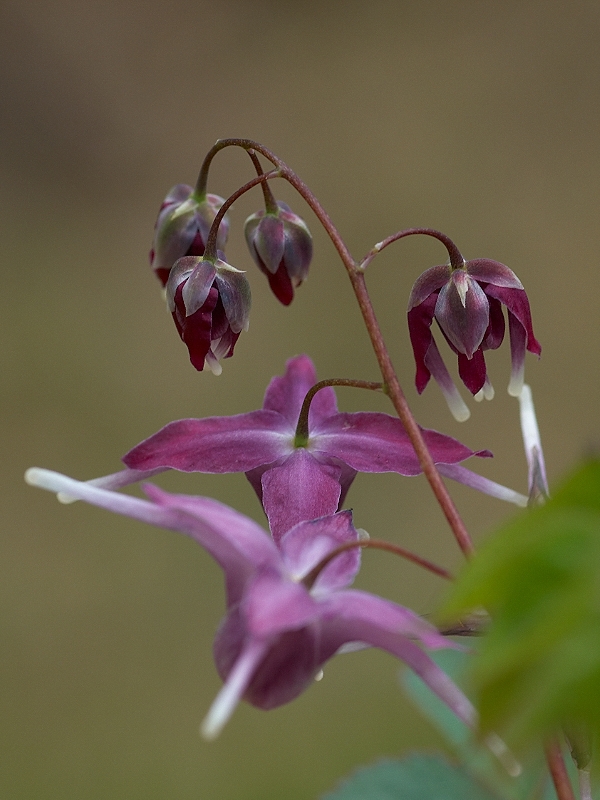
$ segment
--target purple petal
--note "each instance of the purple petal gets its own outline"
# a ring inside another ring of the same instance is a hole
[[[247,471],[262,465],[271,463],[293,452],[292,445],[293,432],[284,418],[275,412],[262,410],[228,417],[211,417],[203,419],[186,419],[172,422],[128,452],[122,460],[131,469],[146,470],[160,468],[170,468],[186,472],[222,473]]]
[[[280,555],[272,540],[264,530],[252,520],[227,506],[210,498],[171,494],[166,492],[151,484],[146,484],[144,489],[154,503],[180,516],[190,530],[178,529],[191,536],[218,562],[225,572],[228,600],[228,606],[238,602],[248,578],[257,568],[270,566],[274,569],[282,569],[282,564]]]
[[[218,262],[215,280],[227,319],[234,333],[239,333],[248,327],[248,323],[251,304],[251,298],[250,285],[244,273],[231,267],[223,262]]]
[[[245,620],[249,634],[254,637],[263,638],[272,637],[284,632],[304,627],[318,617],[318,605],[304,585],[294,582],[280,572],[270,569],[261,571],[246,589],[241,606],[241,612]]]
[[[500,287],[490,285],[486,287],[486,292],[489,296],[497,298],[516,318],[521,324],[525,330],[527,339],[526,349],[530,352],[539,356],[541,353],[541,346],[534,336],[532,325],[530,305],[526,292],[522,289],[507,289]]]
[[[527,504],[527,497],[517,492],[477,474],[466,468],[456,464],[438,464],[438,471],[445,476],[484,493],[502,500],[513,503],[524,508]]]
[[[468,261],[465,266],[466,270],[471,277],[478,281],[492,284],[496,286],[509,288],[524,289],[519,279],[513,271],[505,265],[495,261],[487,259],[474,259]]]
[[[456,270],[449,281],[440,289],[435,308],[435,318],[448,339],[452,343],[459,353],[463,353],[470,359],[480,345],[488,327],[489,321],[489,302],[482,288],[462,270]]]
[[[207,299],[217,273],[215,267],[211,262],[203,260],[198,261],[198,257],[187,257],[177,262],[173,269],[185,268],[188,263],[197,262],[182,289],[182,298],[185,308],[186,317],[190,317],[203,306]],[[171,279],[166,286],[170,287]]]
[[[489,303],[489,325],[484,337],[482,344],[482,350],[492,350],[496,349],[501,345],[504,338],[505,330],[505,322],[500,301],[492,297],[488,297]]]
[[[415,382],[417,391],[420,395],[427,385],[431,376],[431,372],[426,364],[426,357],[433,340],[431,329],[437,296],[432,295],[419,305],[408,311],[408,327],[416,365],[416,375]]]
[[[300,523],[284,534],[279,543],[279,547],[286,570],[297,580],[301,580],[330,552],[345,543],[358,541],[358,533],[352,523],[352,515],[349,510],[329,516]],[[346,587],[352,582],[360,567],[360,548],[356,547],[339,554],[320,573],[312,589],[314,594],[327,593]]]
[[[307,627],[285,632],[269,640],[262,659],[255,669],[249,684],[243,695],[245,700],[257,707],[264,709],[271,709],[291,701],[311,685],[322,663],[319,657],[319,623],[313,623]],[[241,611],[237,608],[232,610],[221,626],[214,643],[214,652],[217,668],[222,678],[226,680],[245,651],[256,639],[249,637]]]
[[[431,268],[425,271],[417,280],[413,286],[409,299],[408,308],[409,313],[414,308],[420,305],[431,295],[436,292],[447,283],[450,278],[452,271],[450,265],[439,265]]]
[[[283,258],[285,246],[285,238],[284,225],[283,221],[274,215],[266,214],[260,221],[253,236],[253,243],[257,253],[268,272],[272,274],[276,273]]]
[[[446,703],[457,716],[471,726],[476,724],[476,712],[468,699],[444,671],[439,668],[432,660],[412,639],[417,639],[430,648],[459,648],[443,637],[431,626],[411,611],[368,593],[352,590],[338,592],[323,601],[323,648],[352,641],[360,641],[383,649],[397,657],[409,666],[442,701]]]
[[[307,393],[317,382],[316,371],[310,358],[305,355],[300,355],[289,360],[286,364],[286,371],[284,375],[273,378],[267,388],[263,404],[264,409],[276,411],[285,417],[295,430],[303,401]],[[325,387],[316,394],[311,404],[309,419],[309,427],[316,425],[324,418],[337,412],[337,406],[335,393],[332,387]]]
[[[28,471],[26,478],[29,483],[54,492],[59,492],[120,514],[154,525],[183,533],[193,538],[218,562],[225,572],[229,605],[238,602],[248,579],[259,565],[271,565],[275,568],[281,568],[281,560],[276,547],[266,532],[250,519],[211,499],[169,494],[148,483],[145,488],[151,502],[116,492],[110,492],[47,470],[34,469]]]
[[[108,490],[116,490],[132,484],[147,480],[150,478],[167,470],[168,468],[159,467],[155,469],[145,470],[127,469],[114,473],[87,481],[85,482],[93,486]],[[62,503],[68,504],[75,501],[76,499],[62,493],[58,493],[57,498]]]
[[[257,668],[268,649],[268,642],[251,640],[244,649],[240,651],[234,664],[227,671],[227,675],[224,685],[213,702],[210,709],[201,726],[201,732],[204,737],[211,740],[217,737],[229,719],[251,682]]]
[[[262,501],[272,534],[277,543],[283,534],[299,522],[333,514],[337,511],[341,492],[339,481],[341,469],[336,466],[321,463],[303,448],[299,448],[280,465],[267,469],[262,476]]]
[[[335,457],[346,463],[359,472],[395,472],[408,476],[420,474],[422,470],[414,448],[399,419],[382,413],[360,412],[356,413],[340,413],[326,420],[311,436],[310,452],[326,457]],[[490,455],[487,451],[475,452],[455,439],[432,430],[422,429],[423,436],[436,463],[456,463],[475,455]]]

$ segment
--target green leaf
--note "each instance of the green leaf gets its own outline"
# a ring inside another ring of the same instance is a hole
[[[515,777],[515,764],[510,754],[502,753],[503,764],[482,741],[477,739],[473,731],[446,706],[413,671],[405,670],[402,675],[403,684],[409,696],[445,737],[468,772],[484,786],[491,787],[505,800],[529,800],[533,797],[539,797],[539,792],[548,775],[542,749],[521,764],[522,773]],[[466,677],[479,641],[469,641],[471,652],[448,650],[439,651],[431,655],[435,661],[470,698],[472,693]]]
[[[451,765],[441,757],[430,755],[413,755],[401,761],[388,761],[359,770],[337,790],[323,797],[322,800],[498,800],[498,796],[481,786],[460,767]]]
[[[471,676],[483,730],[496,730],[514,744],[527,744],[560,727],[562,723],[583,723],[593,732],[600,733],[600,549],[600,461],[594,460],[583,465],[563,483],[545,506],[528,510],[498,531],[479,551],[460,577],[443,611],[445,618],[452,619],[476,608],[486,607],[493,621],[473,662]]]

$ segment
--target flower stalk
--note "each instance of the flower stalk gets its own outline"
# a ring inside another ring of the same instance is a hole
[[[437,469],[404,395],[390,357],[366,287],[363,270],[354,259],[334,224],[320,202],[308,187],[291,168],[266,147],[250,139],[231,138],[219,140],[208,153],[202,166],[197,187],[205,187],[210,163],[215,154],[227,146],[237,146],[247,150],[253,150],[261,154],[277,168],[263,176],[265,180],[277,176],[284,178],[298,191],[316,215],[335,247],[349,276],[389,397],[411,441],[425,475],[463,554],[468,558],[474,551],[474,546],[464,523]],[[219,213],[223,215],[233,200],[244,192],[240,190],[224,204]],[[258,177],[241,188],[245,191],[260,181]],[[218,214],[213,225],[215,241],[219,221]]]

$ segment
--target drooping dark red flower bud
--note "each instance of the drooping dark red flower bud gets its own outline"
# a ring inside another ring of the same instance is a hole
[[[307,277],[313,249],[311,235],[304,221],[283,202],[277,202],[278,210],[274,213],[262,210],[250,216],[245,223],[245,234],[247,243],[254,261],[267,277],[272,291],[282,304],[289,305],[294,297],[294,291]]]
[[[232,356],[236,342],[242,330],[247,330],[251,301],[250,286],[243,272],[218,258],[214,263],[201,257],[187,256],[178,260],[171,270],[166,286],[167,302],[180,336],[188,348],[191,364],[201,372],[206,365],[214,374],[219,375],[222,370],[219,360]]]
[[[172,188],[161,206],[155,226],[153,245],[150,254],[150,264],[165,287],[171,270],[176,261],[185,256],[203,256],[210,228],[218,211],[224,202],[223,198],[213,194],[207,194],[203,197],[196,196],[192,187],[184,184],[179,184]],[[226,216],[219,226],[217,241],[218,249],[224,250],[228,235],[229,223]]]

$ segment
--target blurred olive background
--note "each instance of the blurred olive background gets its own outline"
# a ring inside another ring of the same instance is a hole
[[[3,507],[1,606],[2,798],[240,800],[313,799],[358,764],[418,747],[440,747],[436,733],[413,711],[397,686],[397,663],[386,654],[362,652],[329,663],[323,680],[287,707],[265,713],[242,704],[219,740],[208,745],[198,736],[198,725],[219,687],[210,646],[224,607],[221,572],[193,541],[79,504],[67,507],[21,481],[26,466],[45,466],[85,479],[117,470],[122,453],[174,418],[245,412],[259,407],[267,381],[296,353],[309,352],[321,375],[377,379],[377,368],[340,262],[312,216],[282,183],[277,194],[305,216],[315,235],[315,255],[310,277],[289,310],[279,305],[244,250],[243,219],[262,205],[259,191],[243,198],[233,210],[228,260],[249,272],[254,298],[251,326],[219,378],[193,371],[146,261],[157,209],[173,183],[194,183],[204,153],[219,136],[247,136],[260,140],[289,162],[315,191],[357,257],[394,230],[415,224],[440,228],[454,238],[466,257],[487,256],[510,264],[528,289],[543,359],[528,357],[527,376],[533,387],[551,479],[597,440],[599,396],[597,246],[600,104],[600,6],[595,2],[502,1],[251,2],[35,2],[2,4],[0,194],[3,285],[1,362]],[[414,369],[405,322],[406,297],[419,272],[447,258],[439,242],[416,237],[391,247],[370,267],[369,284],[398,372],[420,422],[494,451],[495,460],[471,465],[488,476],[524,491],[526,476],[515,400],[507,397],[508,346],[487,358],[498,397],[491,403],[473,404],[469,423],[455,424],[434,384],[418,399],[412,385]],[[357,525],[457,568],[461,557],[422,478],[359,476],[349,496]],[[358,585],[428,614],[440,598],[440,581],[380,553],[367,553]],[[157,480],[166,489],[215,496],[262,522],[262,512],[243,476],[168,475]],[[453,486],[452,492],[476,539],[512,513],[512,508]],[[217,157],[208,188],[226,196],[253,174],[246,155],[231,149]],[[387,409],[385,398],[340,389],[342,409]]]

